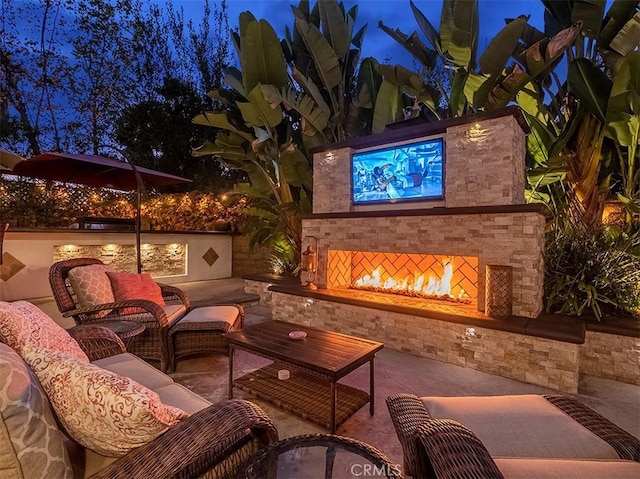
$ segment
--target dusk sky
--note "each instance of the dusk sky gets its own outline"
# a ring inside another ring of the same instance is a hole
[[[357,3],[359,7],[356,29],[368,23],[364,46],[363,57],[372,56],[381,61],[390,56],[392,64],[399,63],[411,66],[411,56],[398,44],[377,26],[379,20],[393,29],[399,28],[407,35],[418,29],[408,0],[344,0],[347,10]],[[541,0],[479,0],[480,22],[479,46],[481,51],[505,24],[504,18],[514,18],[523,14],[531,15],[529,23],[542,30],[544,8]],[[239,15],[242,11],[249,10],[259,19],[267,19],[280,37],[284,36],[285,25],[293,26],[293,17],[290,6],[299,4],[298,0],[228,0],[229,10],[229,22],[231,27],[237,26]],[[442,0],[414,0],[417,6],[439,31],[440,14],[442,5]],[[203,0],[175,0],[175,6],[184,6],[187,17],[193,17],[196,22],[197,17],[202,11]],[[427,43],[425,37],[419,32],[423,41]],[[311,5],[315,5],[315,0],[311,0]]]

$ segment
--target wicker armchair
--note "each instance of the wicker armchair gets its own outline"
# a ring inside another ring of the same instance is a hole
[[[206,353],[228,354],[228,346],[223,335],[226,332],[241,329],[244,322],[244,311],[240,305],[233,305],[237,314],[235,321],[231,324],[215,320],[195,322],[187,321],[182,322],[192,310],[189,299],[183,291],[178,288],[167,285],[159,285],[166,304],[164,308],[152,301],[144,299],[121,301],[99,305],[89,308],[81,308],[69,280],[69,272],[74,268],[83,266],[104,264],[99,260],[91,258],[77,258],[54,263],[50,268],[49,280],[55,301],[60,312],[66,317],[72,316],[77,325],[120,320],[137,321],[145,325],[144,332],[131,339],[127,346],[128,351],[146,360],[159,361],[161,371],[172,371],[175,367],[175,359],[195,354]],[[106,316],[96,319],[95,312],[109,310]],[[212,311],[223,305],[206,308],[197,308],[200,312],[204,309]],[[132,307],[142,312],[130,314]],[[173,335],[173,331],[182,333]]]
[[[246,463],[256,452],[279,440],[274,424],[261,408],[247,400],[226,400],[193,414],[150,442],[128,453],[99,471],[92,478],[130,479],[135,478],[187,478],[204,476],[214,478],[235,478]],[[83,325],[68,330],[92,361],[126,352],[122,341],[105,327]]]
[[[422,399],[412,394],[396,394],[387,398],[387,406],[399,440],[403,450],[404,462],[404,472],[417,478],[448,478],[475,477],[498,478],[503,476],[486,447],[476,435],[480,436],[482,431],[472,431],[455,420],[444,418],[435,418],[430,415]],[[578,425],[608,444],[618,457],[611,464],[621,461],[640,462],[640,441],[636,438],[580,402],[562,395],[542,395],[549,409],[562,412]],[[526,424],[513,423],[522,438],[530,437]],[[566,437],[563,428],[566,424],[548,432],[550,436]],[[586,456],[581,458],[585,464],[591,459],[594,464],[603,458]],[[521,453],[520,458],[529,456]],[[531,436],[531,440],[535,443],[535,437]],[[538,457],[535,452],[530,457]]]

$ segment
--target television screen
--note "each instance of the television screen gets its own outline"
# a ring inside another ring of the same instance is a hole
[[[443,171],[444,148],[442,138],[433,138],[418,142],[381,149],[358,152],[352,155],[352,200],[354,204],[383,203],[437,199],[443,198],[444,194],[443,186],[444,182]]]

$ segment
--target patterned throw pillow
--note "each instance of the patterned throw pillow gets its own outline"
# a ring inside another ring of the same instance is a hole
[[[107,272],[106,274],[110,280],[115,300],[119,301],[139,299],[146,299],[154,302],[162,307],[167,306],[159,286],[150,275],[145,273],[141,274],[129,273]],[[143,313],[147,311],[140,308],[128,308],[120,312],[123,314],[128,314]]]
[[[6,345],[0,343],[0,419],[0,458],[0,477],[37,478],[51,478],[72,479],[73,473],[69,458],[45,394],[33,373],[16,352]]]
[[[45,313],[33,304],[26,301],[0,302],[0,340],[16,351],[19,355],[23,356],[23,349],[28,346],[56,350],[70,355],[83,362],[89,362],[88,357],[69,333]]]
[[[65,430],[78,443],[104,456],[118,457],[152,440],[182,419],[188,417],[187,413],[178,408],[164,405],[156,393],[129,378],[101,368],[91,363],[83,363],[68,355],[49,350],[25,348],[25,360],[35,372]]]
[[[111,283],[106,273],[115,271],[110,265],[94,264],[93,265],[81,266],[73,268],[68,272],[68,279],[77,299],[78,305],[82,308],[88,308],[99,305],[114,302],[114,295],[112,290]],[[98,319],[107,316],[112,310],[105,310],[90,315],[90,319]]]

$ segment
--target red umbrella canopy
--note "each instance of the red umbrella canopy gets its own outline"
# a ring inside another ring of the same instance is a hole
[[[46,152],[16,163],[12,169],[12,173],[34,178],[80,184],[97,187],[107,187],[119,190],[128,191],[136,190],[136,181],[132,166],[128,163],[108,158],[102,156],[51,152]],[[189,179],[141,167],[136,167],[146,185],[153,187],[160,187],[180,183],[192,182]]]

